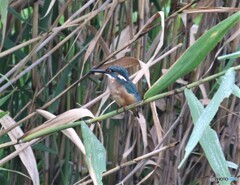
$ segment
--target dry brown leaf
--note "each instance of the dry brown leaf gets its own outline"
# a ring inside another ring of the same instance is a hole
[[[209,104],[211,100],[212,99],[201,99],[200,102],[205,106]]]
[[[156,101],[155,100],[156,105],[159,110],[164,111],[166,110],[166,101],[164,99],[160,99]]]
[[[80,138],[76,132],[73,128],[69,128],[61,131],[75,144],[84,155],[86,155],[85,148]],[[51,113],[44,110],[42,110],[38,109],[37,112],[41,115],[47,119],[50,119],[48,120],[55,118],[56,116]]]
[[[120,49],[123,45],[129,42],[131,38],[129,37],[131,37],[130,32],[130,26],[128,26],[122,30],[120,34],[120,39],[118,35],[114,40],[114,47],[115,48],[111,50],[113,50],[117,49],[116,50]],[[118,59],[125,56],[126,53],[130,51],[130,47],[126,48],[121,51],[117,54],[116,53],[116,58]],[[137,26],[134,26],[133,30],[133,34],[135,34],[137,29]],[[118,46],[116,49],[116,44],[118,44]],[[110,48],[112,48],[113,47],[112,44]],[[118,41],[119,39],[119,43],[117,43]]]
[[[110,95],[109,89],[107,88],[104,94],[106,93],[106,95],[101,98],[101,100],[100,104],[98,108],[98,110],[96,114],[96,116],[100,115],[100,113],[102,109],[102,107],[108,99]],[[105,112],[106,109],[105,109],[101,114],[104,112]],[[109,105],[110,106],[112,103],[109,104]]]
[[[123,57],[121,58],[107,62],[102,66],[101,65],[100,69],[105,69],[112,65],[117,65],[121,66],[125,68],[128,68],[133,67],[139,65],[139,60],[133,57]]]
[[[26,168],[32,180],[34,185],[39,185],[40,183],[39,178],[39,174],[35,157],[32,149],[31,146],[28,146],[28,147],[18,153],[19,156],[22,162]],[[18,138],[24,134],[22,130],[19,126],[16,127],[7,133],[12,141],[16,141]],[[11,126],[16,124],[16,122],[9,116],[7,115],[0,119],[0,122],[5,129],[6,129]],[[23,147],[29,143],[24,143],[22,144],[14,145],[14,146],[16,150],[20,150]]]
[[[45,18],[49,13],[52,9],[54,5],[56,0],[53,0],[51,1],[46,13],[45,14],[41,19]]]
[[[181,14],[180,14],[182,21],[183,25],[184,23],[185,28],[187,28],[187,21],[188,23],[187,18],[187,14],[183,13]]]
[[[137,117],[138,122],[140,126],[142,134],[142,138],[144,147],[144,151],[145,151],[148,145],[147,136],[147,127],[145,118],[142,113],[139,113],[139,118]]]
[[[157,146],[157,144],[159,143],[158,140],[157,128],[156,130],[155,125],[153,125],[150,130],[150,133],[151,137],[149,138],[151,138],[153,143],[153,147]]]
[[[83,104],[82,108],[88,108],[95,104],[104,97],[108,95],[106,94],[110,93],[106,91],[105,92],[101,94],[95,98],[84,105]]]
[[[183,85],[187,85],[188,83],[188,81],[181,79],[183,78],[178,78],[180,79],[176,80],[176,82]]]
[[[137,83],[144,74],[148,85],[149,87],[150,85],[150,73],[148,64],[146,64],[140,60],[138,60],[139,64],[140,64],[141,70],[139,71],[138,72],[134,79],[133,78],[133,83]]]
[[[58,125],[61,125],[70,123],[75,121],[81,118],[86,117],[94,117],[94,116],[88,109],[84,108],[76,108],[67,111],[59,115],[52,119],[47,121],[41,125],[31,130],[22,136],[20,139],[26,137],[28,135],[43,129],[54,127]]]
[[[161,141],[161,140],[163,136],[163,130],[160,123],[160,120],[159,120],[156,108],[155,102],[151,102],[150,104],[152,112],[153,119],[156,130],[157,135],[158,139],[158,142]]]
[[[161,24],[162,32],[161,36],[159,40],[159,44],[158,44],[156,49],[153,55],[148,62],[148,65],[150,65],[156,57],[158,53],[159,53],[161,48],[162,48],[164,40],[164,31],[165,27],[164,14],[161,10],[160,12],[156,13],[158,14],[157,19],[160,15],[161,19]]]
[[[190,46],[194,44],[196,39],[195,38],[196,33],[197,34],[199,26],[195,24],[191,26],[190,33],[190,39],[189,46]]]
[[[121,163],[123,163],[127,161],[127,156],[129,155],[136,143],[136,137],[133,144],[132,143],[132,139],[131,141],[133,130],[134,124],[130,123],[129,127],[128,127],[126,140],[124,148],[124,151],[122,156]]]
[[[158,166],[159,168],[159,163],[158,165],[155,161],[151,160],[148,160],[145,165],[149,165]]]
[[[153,175],[156,169],[155,167],[151,172],[146,175],[141,181],[136,184],[139,185],[140,185],[144,183],[147,179]]]
[[[159,44],[159,40],[161,36],[162,38],[162,34],[163,35],[161,31],[160,31],[154,39],[153,42],[149,47],[150,47],[147,52],[146,55],[146,61],[150,61],[149,60],[152,56],[156,49]]]
[[[144,33],[148,31],[152,26],[155,20],[159,18],[159,17],[163,15],[164,18],[164,16],[163,12],[161,12],[163,13],[159,12],[155,14],[147,21],[147,22],[141,29],[139,32],[142,33]]]
[[[109,49],[107,44],[103,38],[101,37],[103,36],[100,36],[99,41],[99,45],[100,45],[102,50],[103,50],[105,56],[109,56],[110,54],[110,49]],[[91,32],[95,35],[97,34],[97,32],[96,28],[91,25],[87,24],[89,25],[86,25]]]
[[[199,85],[199,87],[201,91],[203,99],[207,99],[208,97],[208,93],[207,92],[204,84],[200,84],[202,85]]]
[[[125,160],[129,154],[133,151],[134,147],[136,144],[136,139],[134,139],[134,140],[131,147],[130,147],[126,149],[125,148],[126,152],[125,150],[122,156],[122,162],[125,161]]]
[[[39,141],[39,139],[35,139],[31,141],[23,144],[19,145],[20,147],[5,157],[0,160],[0,166],[4,165],[6,163],[11,160],[15,157],[19,155],[19,153],[23,151],[27,148],[34,144],[38,141]],[[14,143],[18,144],[17,143],[17,140],[12,143]]]

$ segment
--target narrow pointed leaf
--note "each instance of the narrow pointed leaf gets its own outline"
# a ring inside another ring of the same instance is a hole
[[[225,158],[216,132],[208,125],[203,133],[203,135],[199,142],[200,142],[201,147],[202,147],[208,161],[217,177],[230,177],[230,173],[228,169],[228,164]],[[204,109],[203,105],[200,102],[192,92],[191,90],[185,89],[184,93],[187,99],[190,110],[193,120],[195,127],[197,121],[199,117],[202,113]],[[184,159],[181,163],[181,164],[186,161]]]
[[[12,95],[14,91],[12,91],[12,92],[1,98],[0,99],[0,106],[2,106]]]
[[[233,90],[232,94],[238,97],[239,99],[240,97],[240,89],[236,84],[233,89]]]
[[[9,112],[2,112],[1,110],[0,115],[0,119],[4,117],[4,116],[9,114]]]
[[[240,51],[239,51],[226,55],[218,57],[218,60],[233,59],[238,58],[240,57]]]
[[[32,181],[33,181],[33,185],[38,185],[40,184],[39,173],[36,160],[32,147],[27,147],[23,150],[20,149],[23,147],[28,144],[24,143],[22,144],[14,145],[16,151],[19,151],[18,154],[23,164],[26,168],[30,176]],[[6,129],[16,124],[15,120],[14,120],[9,116],[5,116],[0,119],[0,123],[3,128]],[[23,133],[22,129],[18,126],[8,132],[8,136],[10,137],[11,141],[16,141],[19,136],[23,135]]]
[[[103,184],[102,181],[102,174],[105,170],[106,172],[106,152],[104,147],[102,144],[92,132],[87,125],[83,122],[81,125],[82,132],[84,145],[85,145],[86,155],[86,163],[87,163],[90,175],[94,183],[94,185],[99,185]]]
[[[0,53],[4,42],[6,30],[7,18],[7,12],[8,4],[8,0],[1,0],[0,3],[0,17],[1,17],[0,21],[2,25],[2,29],[1,33],[2,35],[2,39],[0,49]]]
[[[203,35],[190,47],[183,54],[177,61],[168,71],[165,75],[164,75],[156,82],[154,84],[144,95],[144,99],[146,99],[153,96],[158,94],[165,89],[171,84],[175,82],[178,79],[190,72],[198,66],[204,59],[211,50],[216,46],[218,42],[222,40],[225,35],[240,19],[240,12],[237,12],[228,18],[209,30]]]
[[[195,124],[194,128],[190,137],[187,145],[185,149],[186,152],[184,158],[181,163],[180,162],[179,168],[181,167],[183,163],[188,157],[202,137],[205,131],[208,127],[211,121],[214,117],[223,99],[229,97],[233,90],[235,86],[234,82],[235,80],[235,72],[233,68],[229,68],[231,69],[228,69],[225,75],[222,79],[222,82],[219,88],[215,94],[211,101],[205,109],[204,109],[196,120],[197,115],[193,116]]]

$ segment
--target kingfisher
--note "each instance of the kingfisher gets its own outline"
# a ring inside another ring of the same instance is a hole
[[[110,95],[111,97],[119,106],[124,108],[124,107],[129,105],[132,104],[140,102],[141,100],[139,93],[135,85],[129,78],[129,75],[127,70],[123,67],[115,65],[113,65],[104,70],[100,69],[92,69],[91,72],[92,74],[97,73],[101,73],[105,74],[108,78],[108,86],[110,91]],[[133,115],[138,117],[139,119],[139,115],[140,107],[138,106],[132,110]]]

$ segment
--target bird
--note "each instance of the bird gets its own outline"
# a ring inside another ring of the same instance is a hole
[[[104,70],[102,69],[92,69],[91,72],[92,74],[97,73],[101,73],[105,74],[108,78],[108,85],[110,92],[111,99],[115,100],[116,103],[121,107],[125,108],[125,106],[127,106],[131,104],[137,103],[141,101],[140,95],[134,83],[129,79],[129,75],[127,70],[123,67],[117,65],[113,65]],[[140,107],[139,106],[131,110],[134,116],[139,118]]]

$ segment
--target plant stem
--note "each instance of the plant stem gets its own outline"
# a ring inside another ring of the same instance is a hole
[[[36,138],[45,136],[61,130],[74,127],[79,126],[84,122],[87,124],[91,124],[97,122],[102,121],[106,119],[114,116],[127,110],[129,110],[138,106],[141,106],[157,100],[165,97],[174,95],[183,92],[185,88],[191,89],[192,88],[199,86],[199,85],[204,83],[215,79],[225,74],[226,72],[227,71],[222,71],[222,72],[215,74],[200,80],[187,85],[177,89],[156,95],[147,99],[143,100],[140,102],[136,104],[132,104],[128,106],[127,105],[124,109],[122,108],[119,109],[94,118],[83,121],[79,121],[71,123],[65,123],[67,124],[51,127],[49,127],[38,131],[38,132],[28,135],[27,135],[23,138],[18,139],[18,143],[25,142],[26,142]],[[234,68],[233,66],[234,70],[240,70],[240,65],[239,65],[235,67]]]

